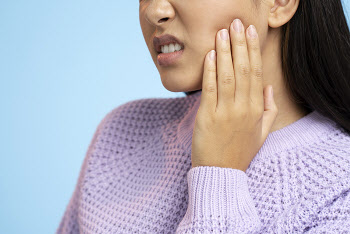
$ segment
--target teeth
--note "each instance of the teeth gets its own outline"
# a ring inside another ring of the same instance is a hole
[[[177,42],[176,44],[172,44],[161,46],[161,52],[164,53],[171,53],[176,51],[180,51],[182,49],[181,46],[181,44],[180,46]]]

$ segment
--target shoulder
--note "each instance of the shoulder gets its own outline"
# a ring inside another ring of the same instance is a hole
[[[301,196],[303,197],[299,205],[294,208],[301,210],[311,221],[311,217],[315,217],[316,213],[320,217],[329,213],[339,212],[342,207],[348,206],[350,199],[350,179],[350,136],[347,131],[337,125],[337,128],[329,132],[321,140],[310,145],[300,152],[302,157],[298,165],[303,168],[299,172],[298,177],[302,183],[295,185],[301,188]]]
[[[350,177],[350,134],[343,128],[338,125],[335,125],[335,128],[323,135],[318,141],[311,144],[307,146],[301,151],[302,155],[302,164],[308,169],[308,173],[305,174],[306,177],[309,177],[316,182],[315,178],[318,177],[319,187],[327,187],[340,180],[343,180]]]
[[[137,138],[139,137],[144,138],[145,136],[154,135],[162,131],[163,127],[167,126],[171,123],[176,123],[178,119],[182,119],[186,112],[193,104],[193,99],[186,97],[180,97],[178,98],[148,98],[129,101],[114,108],[107,113],[100,122],[97,128],[94,138],[96,138],[97,142],[103,144],[107,141],[114,141],[119,140],[116,138]]]
[[[91,172],[100,166],[107,165],[110,159],[121,158],[131,158],[135,157],[139,154],[144,154],[144,148],[155,142],[162,142],[159,140],[163,135],[164,128],[177,119],[181,119],[182,114],[187,110],[190,105],[186,98],[154,98],[140,99],[129,101],[118,106],[109,111],[100,122],[89,148],[88,156],[90,161],[90,166]]]
[[[177,118],[181,117],[191,105],[191,100],[186,97],[181,97],[177,98],[148,98],[140,99],[129,101],[113,109],[106,115],[105,120],[105,125],[109,125],[138,124],[145,124],[145,122],[152,123],[155,125],[161,125],[167,122],[172,121]]]
[[[313,215],[320,212],[320,210],[332,203],[344,193],[349,193],[350,189],[350,135],[342,128],[338,124],[336,127],[324,134],[319,140],[301,148],[298,148],[293,157],[289,157],[288,168],[282,171],[291,171],[291,176],[287,183],[292,184],[292,193],[296,195],[300,200],[294,208],[293,212],[298,210],[305,215],[306,221],[310,219],[309,215]]]

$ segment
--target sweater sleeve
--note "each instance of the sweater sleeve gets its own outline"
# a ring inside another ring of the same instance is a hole
[[[187,210],[183,218],[176,229],[176,234],[185,233],[220,233],[253,233],[259,231],[262,224],[259,218],[253,201],[249,193],[247,181],[248,177],[244,171],[238,169],[204,166],[191,168],[187,174],[189,200]]]
[[[84,177],[87,164],[96,142],[98,136],[107,117],[111,113],[108,113],[99,124],[96,129],[90,143],[82,165],[80,171],[76,185],[72,195],[64,213],[59,225],[56,231],[56,234],[72,234],[79,233],[79,213],[81,194],[81,187]]]

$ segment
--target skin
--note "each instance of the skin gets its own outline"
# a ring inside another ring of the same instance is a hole
[[[164,87],[173,92],[184,92],[202,89],[201,104],[197,114],[192,144],[192,166],[215,166],[235,168],[245,171],[265,140],[268,134],[284,127],[305,116],[307,112],[291,100],[291,94],[286,88],[282,71],[280,44],[280,27],[289,21],[295,13],[299,4],[299,0],[261,0],[257,5],[251,0],[141,0],[139,11],[140,23],[145,41],[160,75]],[[174,35],[185,43],[185,49],[181,59],[171,66],[160,66],[157,62],[157,54],[153,46],[153,37],[162,35],[167,33]],[[242,21],[245,33],[249,25],[253,25],[257,28],[258,40],[255,47],[259,49],[261,64],[253,63],[247,40],[245,36],[235,41],[234,37],[230,30],[231,21],[238,18]],[[216,101],[213,101],[215,95],[211,95],[211,101],[202,101],[208,89],[203,88],[205,83],[206,60],[208,52],[215,49],[218,56],[217,67]],[[230,45],[226,51],[230,51],[231,59],[220,59],[220,46],[217,34],[222,28],[230,31]],[[260,87],[252,81],[245,85],[239,84],[244,76],[246,80],[254,81],[254,73],[260,65],[262,76]],[[208,106],[216,102],[216,110],[212,113],[199,110],[208,110]],[[235,54],[234,49],[237,44],[247,49]],[[271,85],[274,90],[274,98],[269,98],[268,91]],[[243,75],[241,65],[252,68]],[[249,99],[249,94],[252,100],[255,95],[255,101],[249,103],[241,101]],[[231,87],[231,91],[224,93],[225,87]],[[222,155],[214,160],[212,155]],[[228,93],[232,96],[229,103]],[[232,132],[224,132],[228,128]],[[208,153],[204,153],[201,149],[205,149]],[[233,100],[239,100],[235,105]],[[232,73],[227,72],[231,67]],[[220,85],[220,81],[227,85]],[[214,141],[217,137],[221,141]],[[231,81],[226,79],[231,77]]]
[[[217,58],[205,59],[204,71],[200,104],[196,117],[192,141],[192,167],[205,166],[225,167],[245,171],[265,141],[278,112],[277,106],[275,105],[270,85],[263,90],[262,62],[258,36],[253,26],[244,31],[239,20],[235,20],[231,25],[229,34],[226,29],[220,31],[217,36],[216,41]],[[233,25],[241,25],[241,30],[236,29]],[[227,39],[225,40],[222,33],[226,31]],[[235,58],[233,62],[231,57]]]
[[[299,0],[256,0],[261,2],[256,6],[252,0],[140,0],[139,11],[139,19],[144,38],[153,60],[159,72],[163,86],[168,90],[174,92],[184,92],[202,89],[202,85],[205,55],[211,50],[215,48],[215,38],[218,31],[224,28],[229,29],[229,24],[238,17],[243,23],[245,29],[250,25],[254,25],[257,29],[260,41],[264,77],[263,86],[272,85],[274,89],[274,95],[279,112],[270,132],[276,131],[298,120],[308,113],[292,101],[290,92],[285,87],[285,81],[282,71],[280,44],[280,27],[289,21],[295,13],[299,4]],[[175,65],[164,67],[157,65],[157,55],[153,47],[153,37],[162,35],[166,33],[174,35],[186,44],[181,60]]]

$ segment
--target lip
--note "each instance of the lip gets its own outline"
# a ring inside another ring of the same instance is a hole
[[[177,37],[174,36],[169,34],[166,34],[159,37],[154,36],[153,41],[154,47],[156,51],[158,54],[161,53],[161,46],[173,43],[177,43],[182,46],[181,47],[183,50],[184,48],[184,43],[180,41]]]
[[[161,53],[157,55],[157,60],[159,65],[164,66],[168,66],[174,63],[180,58],[184,51],[183,48],[182,50],[173,52],[171,53]]]

